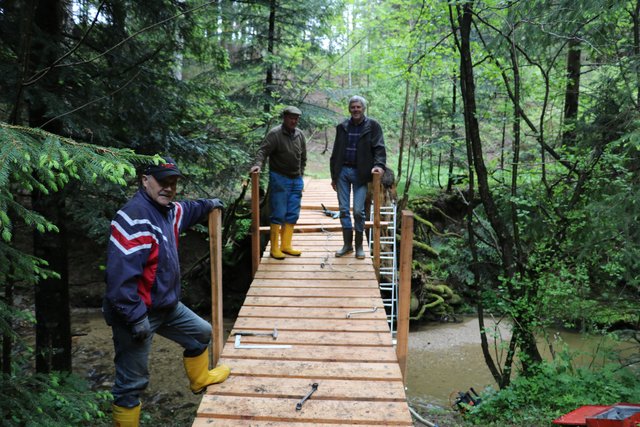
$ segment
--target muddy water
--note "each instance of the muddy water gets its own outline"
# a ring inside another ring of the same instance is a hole
[[[459,391],[467,391],[472,386],[478,393],[488,386],[497,387],[484,361],[480,345],[478,322],[476,318],[469,318],[461,323],[431,324],[412,327],[409,337],[407,396],[412,401],[445,407],[450,407]],[[571,350],[580,354],[576,361],[585,364],[591,363],[596,349],[605,346],[615,346],[611,341],[601,338],[589,337],[576,333],[554,330],[548,330],[547,335],[558,352],[563,343]],[[543,357],[550,359],[550,349],[543,336],[538,339],[538,345]],[[498,331],[502,339],[509,339],[508,326],[493,329]],[[494,327],[494,323],[487,323],[487,327]],[[490,339],[490,348],[493,348],[493,343]]]
[[[450,406],[450,399],[455,399],[456,392],[465,391],[472,387],[478,391],[489,385],[495,386],[493,379],[484,361],[481,351],[478,324],[477,319],[468,319],[461,323],[427,324],[410,330],[409,341],[407,394],[409,399],[427,402],[434,405],[446,407]],[[502,336],[508,336],[505,329]]]

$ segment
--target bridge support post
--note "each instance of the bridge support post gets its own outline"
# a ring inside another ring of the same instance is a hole
[[[251,231],[251,248],[252,270],[252,278],[254,277],[259,265],[260,259],[260,209],[259,186],[259,172],[251,172],[251,210],[252,214]]]
[[[212,328],[212,348],[211,355],[212,361],[212,366],[216,365],[220,357],[224,343],[222,307],[223,302],[222,291],[222,238],[221,223],[222,213],[220,209],[214,209],[209,214],[208,220],[209,234],[210,258],[211,282],[211,306],[212,314],[211,318]]]
[[[402,217],[400,255],[398,310],[397,337],[396,353],[405,385],[407,378],[406,374],[408,347],[409,323],[410,308],[411,290],[412,257],[414,220],[413,212],[408,210],[402,210]]]

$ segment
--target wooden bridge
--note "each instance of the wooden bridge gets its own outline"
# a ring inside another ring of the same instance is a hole
[[[213,212],[210,218],[213,292],[214,360],[231,366],[231,376],[223,383],[209,386],[200,404],[193,426],[307,426],[366,425],[413,426],[404,390],[408,327],[408,276],[411,260],[411,237],[401,263],[401,289],[397,339],[399,343],[394,347],[378,285],[374,256],[359,261],[352,255],[337,259],[333,253],[343,245],[339,221],[323,214],[320,204],[337,211],[336,196],[328,180],[310,180],[305,182],[301,215],[292,244],[303,252],[300,257],[289,257],[280,261],[269,257],[268,245],[261,259],[254,250],[254,278],[230,335],[224,344],[222,326],[219,246],[219,213]],[[412,237],[413,218],[409,213],[403,222],[403,234]],[[253,225],[254,249],[259,248],[259,226],[256,218]],[[257,174],[253,175],[254,213],[257,213]],[[378,228],[380,217],[369,226]],[[314,384],[317,389],[303,402],[304,397],[312,391]],[[379,178],[374,184],[379,188]]]

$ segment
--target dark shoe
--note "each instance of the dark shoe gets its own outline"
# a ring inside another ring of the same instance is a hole
[[[360,232],[356,231],[355,236],[355,245],[356,253],[355,255],[357,259],[364,259],[365,257],[365,253],[363,249],[363,232]]]
[[[353,252],[352,240],[353,240],[353,229],[343,229],[343,240],[344,244],[342,248],[335,253],[335,257],[341,257],[350,253]]]

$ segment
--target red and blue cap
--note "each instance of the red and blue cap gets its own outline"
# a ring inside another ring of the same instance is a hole
[[[176,176],[184,178],[184,176],[179,169],[175,161],[170,157],[163,157],[163,161],[162,161],[156,165],[152,164],[147,166],[144,170],[144,175],[151,175],[157,180],[162,180],[168,177],[172,176]]]

